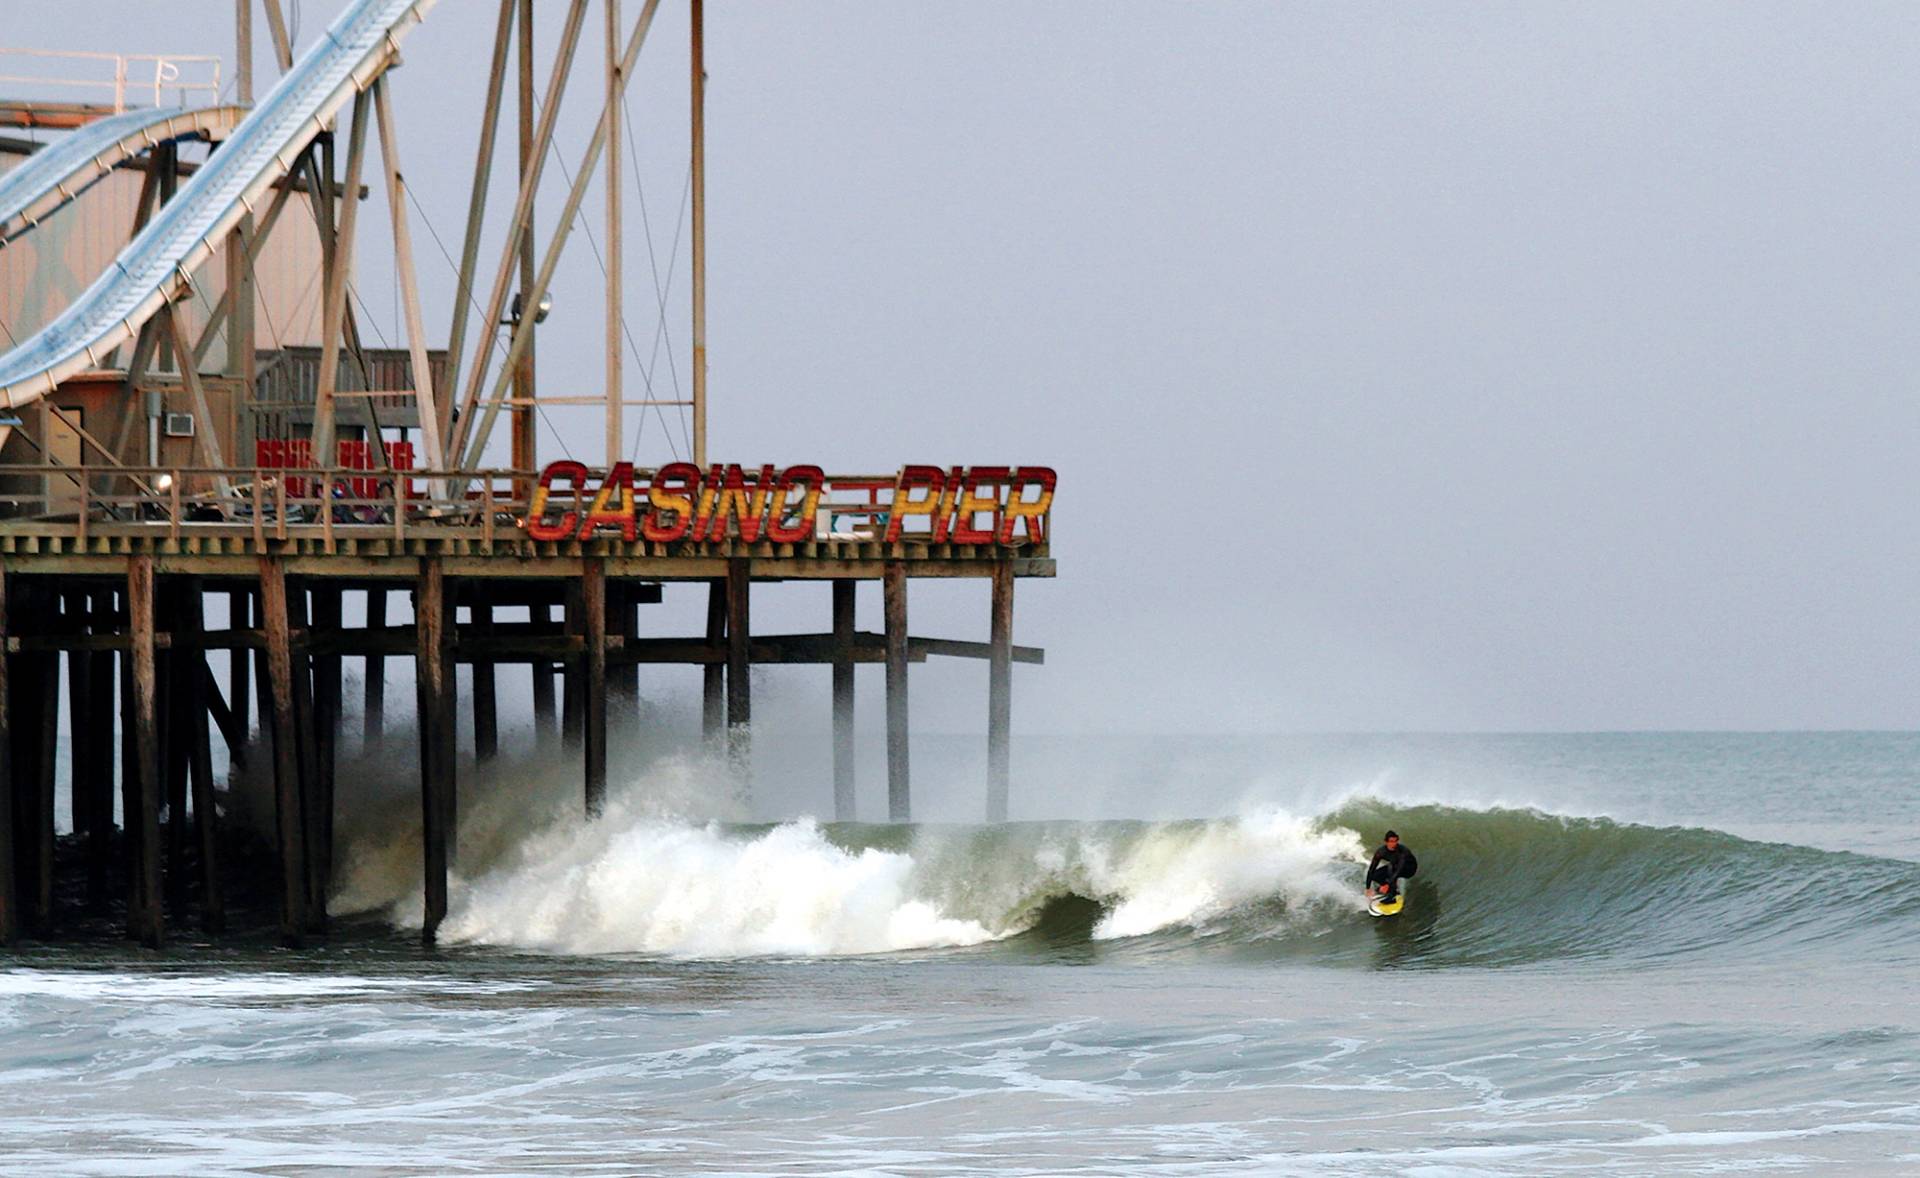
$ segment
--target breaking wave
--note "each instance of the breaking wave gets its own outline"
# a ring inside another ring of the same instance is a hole
[[[541,822],[484,811],[462,823],[461,862],[441,940],[580,954],[638,953],[678,957],[829,956],[906,951],[1093,953],[1147,958],[1192,953],[1393,966],[1501,966],[1713,953],[1743,962],[1783,947],[1873,933],[1920,913],[1920,864],[1748,840],[1711,830],[1568,817],[1521,809],[1397,805],[1362,797],[1309,816],[1269,808],[1218,820],[1019,823],[984,827],[824,825],[808,819],[767,826],[687,819],[627,796],[590,824],[560,805]],[[335,910],[380,911],[397,924],[419,924],[417,844],[403,832],[354,848],[336,894]],[[1389,824],[1401,830],[1422,860],[1404,915],[1380,922],[1365,916],[1359,881],[1371,839]]]

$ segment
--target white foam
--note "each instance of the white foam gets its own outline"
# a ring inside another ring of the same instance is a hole
[[[750,837],[730,836],[715,824],[697,825],[611,812],[600,823],[555,827],[527,842],[515,864],[458,887],[443,938],[592,953],[636,951],[703,957],[848,954],[975,944],[997,935],[977,921],[951,918],[912,894],[913,859],[909,855],[872,849],[851,851],[832,845],[811,819],[782,825]]]
[[[750,832],[713,823],[690,823],[615,804],[600,822],[557,821],[485,871],[455,882],[443,939],[582,953],[641,952],[693,957],[842,955],[974,945],[1028,929],[1047,900],[1075,893],[1111,905],[1094,935],[1118,939],[1207,922],[1249,902],[1280,897],[1296,912],[1324,904],[1357,905],[1347,868],[1336,866],[1360,854],[1352,832],[1316,830],[1305,820],[1277,813],[1213,822],[1138,826],[1088,825],[1051,835],[1039,844],[991,831],[920,832],[908,850],[852,849],[835,844],[811,818]]]
[[[1308,821],[1275,809],[1231,820],[1160,826],[1091,873],[1088,882],[1095,895],[1116,901],[1094,931],[1101,938],[1139,936],[1177,926],[1201,924],[1251,901],[1279,897],[1295,908],[1321,903],[1356,905],[1354,882],[1335,877],[1333,864],[1360,856],[1356,834],[1342,829],[1318,830]]]
[[[877,848],[840,845],[810,818],[761,829],[731,825],[733,792],[725,766],[693,756],[656,760],[642,773],[613,783],[604,815],[590,824],[582,816],[576,767],[559,757],[548,763],[491,765],[489,775],[469,777],[459,800],[457,847],[442,940],[578,953],[652,953],[682,957],[823,956],[968,946],[1024,932],[1052,899],[1078,894],[1108,907],[1093,935],[1118,939],[1206,924],[1249,903],[1279,898],[1290,922],[1360,905],[1350,863],[1365,854],[1356,835],[1271,806],[1235,818],[1161,823],[1103,822],[994,827],[918,828],[904,845]],[[417,927],[423,918],[418,799],[398,789],[363,799],[342,831],[343,865],[330,904],[335,913],[378,912],[401,926]]]

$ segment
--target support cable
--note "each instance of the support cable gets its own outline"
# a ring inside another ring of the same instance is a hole
[[[458,266],[434,226],[431,217],[414,194],[413,189],[409,185],[404,191],[454,277],[458,286]],[[536,403],[535,409],[542,422],[553,436],[563,454],[570,459],[574,457],[565,439],[551,421],[544,408]],[[489,333],[495,350],[504,359],[507,354],[507,347],[501,339],[497,324],[489,326]],[[468,301],[474,311],[483,311],[471,288],[466,291]]]
[[[645,362],[641,359],[630,321],[623,310],[620,318],[622,331],[642,380],[649,401],[658,400],[653,381],[664,323],[664,300],[662,296],[661,322],[656,330],[652,357]],[[576,213],[575,224],[584,234],[603,278],[608,277],[608,265],[583,211]],[[551,161],[558,165],[566,182],[571,185],[574,178],[556,144],[550,140],[547,148]],[[681,456],[680,448],[676,444],[656,403],[653,408],[671,453],[677,462]],[[638,417],[633,441],[626,452],[637,455],[644,428],[645,416],[643,412]],[[631,146],[631,116],[623,94],[622,103],[628,141]],[[646,217],[645,205],[642,197],[641,210],[644,230]],[[652,244],[649,232],[649,255],[652,262]],[[658,298],[658,275],[655,270],[655,286]],[[680,393],[675,373],[675,394]],[[668,341],[669,361],[672,346]]]

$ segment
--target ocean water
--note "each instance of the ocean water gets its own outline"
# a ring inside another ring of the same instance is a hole
[[[824,804],[824,750],[808,741],[761,743],[750,792],[688,753],[628,757],[600,822],[581,822],[571,766],[536,756],[464,786],[453,908],[436,951],[418,947],[417,810],[408,756],[375,750],[349,772],[329,943],[295,953],[250,935],[147,954],[102,936],[24,947],[0,961],[0,1172],[89,1174],[496,1173],[963,1174],[1531,1174],[1920,1173],[1920,735],[1867,734],[1032,738],[1017,742],[1016,822],[989,828],[963,820],[979,804],[977,740],[917,741],[918,826],[839,825],[790,816]],[[1370,919],[1358,893],[1365,853],[1391,824],[1421,858],[1403,916]],[[226,800],[235,823],[260,821],[244,787]]]

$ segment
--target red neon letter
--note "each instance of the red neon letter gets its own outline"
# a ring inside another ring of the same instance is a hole
[[[1056,471],[1047,467],[1020,467],[1014,475],[999,527],[999,543],[1003,546],[1013,546],[1016,521],[1025,520],[1023,543],[1045,543],[1045,520],[1050,507],[1057,481]],[[1023,498],[1026,486],[1038,486],[1039,494],[1032,502]]]
[[[889,519],[885,539],[887,543],[895,543],[901,539],[906,518],[911,515],[931,515],[937,507],[943,484],[943,472],[937,467],[921,465],[905,466],[898,477],[888,515]],[[916,488],[927,490],[927,494],[921,499],[913,499],[910,492]]]
[[[557,523],[549,524],[545,519],[548,500],[554,483],[564,477],[573,484],[576,504],[588,471],[583,464],[568,459],[549,464],[543,471],[531,496],[526,524],[528,535],[536,541],[555,541],[565,539],[573,534],[579,523],[579,513],[571,510],[563,512]]]
[[[795,543],[810,539],[814,533],[818,504],[825,481],[824,471],[818,466],[802,465],[787,468],[780,476],[766,521],[766,530],[769,540],[778,543]],[[796,485],[804,488],[804,494],[791,524],[784,522],[789,516],[788,499]]]
[[[994,543],[998,526],[1001,489],[1008,481],[1011,473],[1007,467],[974,467],[967,472],[961,483],[961,492],[952,531],[952,542],[968,546]],[[975,527],[976,515],[981,512],[991,513],[994,521],[984,528]],[[979,494],[983,487],[993,488],[990,495]]]
[[[692,523],[693,501],[691,494],[674,492],[695,492],[700,484],[700,470],[691,463],[675,462],[661,468],[654,477],[648,495],[650,507],[642,527],[642,536],[649,542],[661,543],[677,541],[685,537]]]

